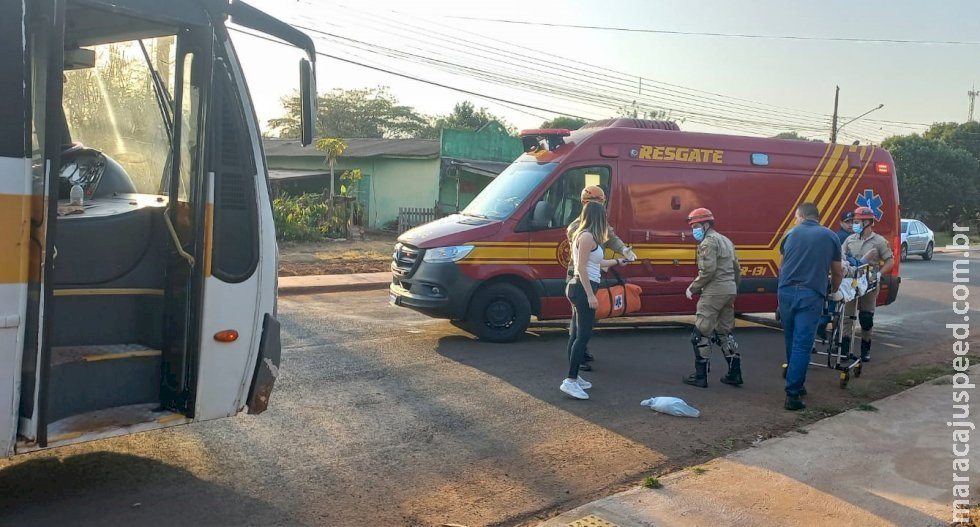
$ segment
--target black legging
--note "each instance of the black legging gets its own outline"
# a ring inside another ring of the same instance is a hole
[[[578,278],[574,278],[566,287],[566,296],[572,304],[572,317],[569,330],[569,339],[567,350],[569,365],[568,378],[577,378],[580,366],[584,360],[585,353],[594,327],[596,313],[595,309],[589,307],[587,293]],[[599,282],[590,282],[593,292],[598,291]]]

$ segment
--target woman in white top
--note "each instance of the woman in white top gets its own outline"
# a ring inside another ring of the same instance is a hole
[[[580,377],[578,373],[594,326],[597,302],[596,292],[599,286],[601,270],[616,265],[622,265],[626,260],[614,259],[604,259],[602,245],[607,239],[608,227],[605,208],[602,204],[593,201],[585,204],[579,218],[579,225],[570,238],[572,242],[572,256],[575,274],[566,286],[566,295],[572,305],[572,316],[568,347],[569,369],[567,378],[561,383],[560,390],[578,399],[589,399],[588,394],[583,390],[591,388],[591,384]]]

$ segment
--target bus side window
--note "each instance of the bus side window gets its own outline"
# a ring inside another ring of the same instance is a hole
[[[253,274],[258,264],[259,247],[258,238],[258,209],[256,193],[257,170],[247,133],[245,118],[240,106],[236,104],[237,98],[234,85],[224,63],[216,61],[215,68],[212,107],[212,121],[213,145],[211,165],[214,175],[214,198],[213,253],[212,270],[215,277],[225,282],[236,283],[246,280]]]

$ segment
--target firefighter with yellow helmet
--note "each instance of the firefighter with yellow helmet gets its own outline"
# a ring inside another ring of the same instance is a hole
[[[616,253],[623,255],[626,260],[631,262],[636,260],[636,256],[632,249],[623,242],[614,231],[612,225],[609,225],[607,230],[608,234],[608,240],[601,246],[605,249],[609,249]],[[581,195],[581,202],[583,206],[587,203],[592,201],[597,202],[605,206],[606,201],[606,197],[605,193],[601,187],[594,185],[590,185],[583,188]],[[573,234],[577,231],[579,224],[579,219],[577,216],[569,225],[566,232],[570,243]],[[588,364],[593,361],[594,357],[586,349],[585,356],[585,360],[579,368],[584,371],[591,371],[592,367]],[[574,274],[574,265],[571,258],[569,260],[568,273],[569,280]]]
[[[695,372],[683,379],[686,384],[706,388],[712,342],[719,345],[728,364],[728,373],[721,378],[721,382],[735,386],[743,384],[737,343],[732,333],[735,324],[734,313],[734,304],[740,279],[740,267],[734,244],[726,237],[714,230],[714,214],[706,208],[697,208],[688,215],[688,222],[697,241],[697,255],[698,275],[686,291],[687,298],[692,299],[695,294],[700,295],[697,304],[695,326],[691,339],[695,355]]]

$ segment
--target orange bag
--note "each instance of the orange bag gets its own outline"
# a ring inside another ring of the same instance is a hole
[[[631,313],[638,312],[641,308],[641,296],[642,288],[638,285],[626,283],[614,270],[618,283],[614,285],[599,288],[596,294],[598,302],[596,312],[596,319],[624,316]]]

